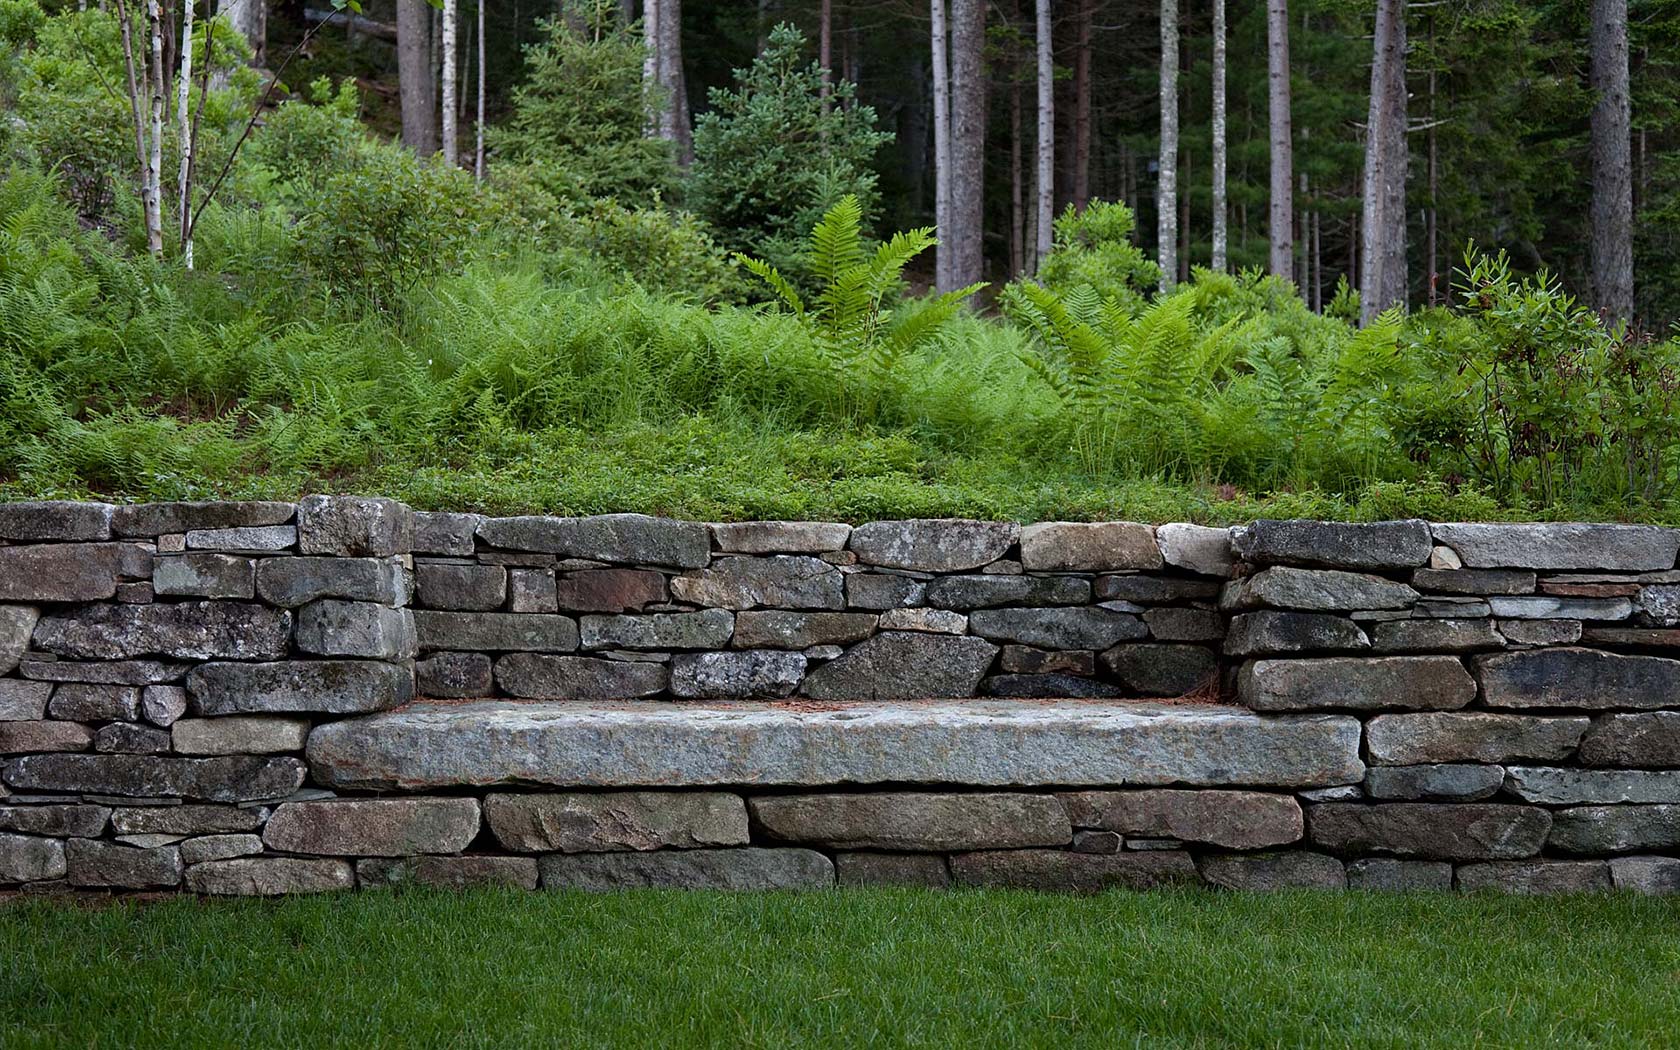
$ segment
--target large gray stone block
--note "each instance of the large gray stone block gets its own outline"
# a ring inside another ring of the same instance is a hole
[[[1221,604],[1228,608],[1268,608],[1318,612],[1406,608],[1420,597],[1413,587],[1374,575],[1332,570],[1275,566],[1263,570],[1241,581],[1228,585]]]
[[[1278,711],[1333,709],[1364,710],[1403,709],[1450,710],[1465,707],[1476,698],[1476,683],[1457,658],[1446,656],[1408,656],[1404,657],[1334,657],[1311,659],[1268,659],[1245,663],[1238,678],[1239,700],[1255,710]]]
[[[491,565],[420,562],[415,567],[416,601],[427,608],[447,610],[488,611],[500,609],[506,603],[508,586],[508,571],[500,565]]]
[[[648,888],[731,890],[806,890],[830,888],[834,883],[834,865],[823,854],[803,849],[748,848],[643,852],[551,854],[539,859],[543,888],[595,891]]]
[[[928,605],[940,608],[966,610],[1000,606],[1054,606],[1086,604],[1092,600],[1092,584],[1088,579],[1066,576],[993,575],[946,576],[930,581],[926,586],[925,599]]]
[[[1456,872],[1456,887],[1463,892],[1494,891],[1508,893],[1531,894],[1586,893],[1609,891],[1612,887],[1610,864],[1603,861],[1547,861],[1507,861],[1461,865]]]
[[[511,696],[530,699],[567,700],[608,700],[650,696],[666,690],[671,673],[665,665],[658,663],[515,652],[497,660],[495,675],[500,688]]]
[[[553,614],[528,614],[485,612],[451,612],[414,609],[412,613],[420,649],[425,650],[468,650],[534,652],[571,652],[579,647],[578,623],[569,617]]]
[[[408,603],[410,590],[401,560],[397,558],[297,557],[260,559],[256,575],[256,590],[265,602],[291,609],[325,597],[398,606]]]
[[[226,834],[205,836],[188,839],[180,843],[179,848],[183,863],[189,865],[230,859],[260,854],[264,850],[260,836],[249,834]]]
[[[235,715],[218,718],[193,718],[177,720],[170,729],[174,751],[186,755],[266,754],[302,751],[311,725],[308,719],[260,715]]]
[[[454,556],[471,556],[475,551],[475,538],[478,527],[485,520],[483,515],[470,513],[430,512],[414,511],[413,516],[413,536],[412,549],[414,553]]]
[[[344,656],[397,661],[413,659],[418,647],[417,632],[411,611],[367,602],[351,602],[338,599],[320,599],[303,607],[297,612],[296,645],[301,652],[319,656]]]
[[[1680,803],[1680,770],[1592,770],[1552,767],[1513,766],[1507,769],[1506,792],[1526,801],[1552,805],[1635,803]],[[1680,754],[1670,759],[1680,765]]]
[[[662,603],[668,600],[668,584],[664,574],[644,569],[608,568],[562,573],[555,584],[556,609],[568,612],[623,613],[640,612],[649,605]]]
[[[1505,780],[1505,770],[1500,766],[1460,763],[1436,763],[1410,766],[1373,766],[1368,769],[1364,786],[1366,794],[1375,799],[1407,801],[1475,801],[1490,797],[1499,791]]]
[[[998,647],[982,639],[909,632],[887,632],[868,639],[808,675],[803,693],[817,700],[884,700],[972,697],[998,652]]]
[[[149,685],[181,681],[188,672],[189,664],[147,660],[121,661],[82,661],[33,658],[27,657],[19,664],[19,674],[32,681],[101,684]]]
[[[1548,845],[1561,852],[1577,854],[1600,854],[1651,851],[1672,851],[1680,848],[1680,804],[1584,806],[1556,811]]]
[[[1325,566],[1348,569],[1396,569],[1420,567],[1427,563],[1433,546],[1429,524],[1418,519],[1369,523],[1339,523],[1294,519],[1290,520],[1260,520],[1231,531],[1232,547],[1240,559],[1256,565],[1284,565]]]
[[[259,501],[170,502],[120,506],[112,511],[111,528],[115,535],[129,537],[153,537],[168,534],[183,534],[192,531],[284,525],[292,520],[296,508],[292,503]]]
[[[175,846],[140,848],[116,843],[86,839],[71,839],[66,844],[67,880],[72,886],[131,889],[171,888],[181,883],[183,867],[179,851]]]
[[[817,558],[806,556],[777,555],[765,557],[734,556],[716,559],[711,568],[672,578],[670,585],[673,597],[680,601],[718,608],[741,610],[763,607],[791,609],[842,609],[845,605],[843,576],[837,568]]]
[[[268,896],[348,890],[355,886],[354,870],[348,861],[322,858],[250,857],[196,864],[186,870],[185,879],[187,889],[194,893],[216,896]]]
[[[236,552],[258,554],[288,551],[297,545],[297,527],[290,525],[194,530],[185,534],[184,543],[186,550]]]
[[[240,807],[229,805],[202,805],[187,804],[172,806],[124,806],[114,808],[110,816],[113,833],[124,835],[146,834],[189,835],[249,832],[257,829],[268,816],[268,809]]]
[[[1096,607],[1062,607],[1058,608],[1021,608],[979,609],[970,614],[969,626],[973,634],[995,641],[1008,642],[1049,649],[1097,650],[1106,649],[1122,641],[1144,639],[1149,634],[1139,616]]]
[[[1057,850],[1031,849],[963,853],[950,857],[951,879],[958,885],[993,888],[1014,888],[1058,892],[1092,893],[1110,889],[1140,890],[1175,884],[1200,882],[1199,874],[1189,854],[1178,850],[1093,854]]]
[[[950,885],[950,875],[945,857],[937,854],[918,854],[855,852],[839,852],[835,857],[837,884],[843,887],[879,887],[886,886],[943,889]]]
[[[1156,538],[1167,565],[1206,576],[1230,577],[1236,567],[1229,528],[1217,528],[1185,523],[1168,523],[1156,528]]]
[[[1154,529],[1148,525],[1129,522],[1045,522],[1022,527],[1019,536],[1022,567],[1028,571],[1101,571],[1162,568],[1165,560],[1155,538]]]
[[[402,858],[367,858],[356,861],[357,881],[364,888],[411,884],[451,890],[485,887],[505,887],[532,890],[537,889],[539,878],[538,862],[533,858],[490,856],[449,856],[428,855]]]
[[[745,703],[711,706],[650,702],[628,705],[482,703],[414,706],[398,712],[316,726],[306,749],[314,776],[324,786],[361,789],[403,789],[515,783],[604,788],[757,785],[813,786],[892,783],[1046,786],[1105,784],[1286,787],[1290,790],[1358,782],[1364,777],[1358,720],[1335,716],[1260,716],[1226,707],[1096,703],[1040,704],[974,700],[966,702],[841,706],[825,710]]]
[[[30,606],[0,605],[0,675],[8,674],[17,668],[24,654],[28,649],[34,630],[39,618],[38,610]],[[5,699],[0,698],[0,710],[4,710]]]
[[[140,716],[142,693],[139,687],[72,683],[65,683],[56,688],[48,707],[49,714],[54,718],[75,721],[133,721]]]
[[[278,798],[289,794],[301,787],[306,771],[302,761],[288,757],[253,757],[183,758],[160,756],[120,755],[40,754],[11,760],[4,768],[4,781],[12,787],[33,790],[147,798],[180,797],[225,802],[239,802]]]
[[[53,688],[52,683],[3,678],[0,682],[0,721],[40,720],[46,717],[47,702]]]
[[[476,837],[480,824],[479,802],[469,798],[397,798],[393,799],[343,799],[308,802],[285,803],[277,807],[263,830],[263,841],[269,849],[290,853],[329,855],[400,856],[427,853],[459,853]]]
[[[1503,648],[1507,640],[1488,619],[1413,619],[1379,622],[1373,625],[1370,634],[1373,650],[1377,652],[1468,652],[1497,650]]]
[[[1237,891],[1266,892],[1289,889],[1344,889],[1348,883],[1346,870],[1340,860],[1320,853],[1302,850],[1287,850],[1250,854],[1210,855],[1200,858],[1199,867],[1203,878],[1211,885]]]
[[[1651,656],[1617,654],[1582,648],[1555,648],[1473,657],[1473,667],[1481,683],[1484,704],[1496,708],[1568,708],[1588,710],[1680,707],[1680,660]]]
[[[88,726],[77,722],[51,721],[0,721],[0,754],[20,754],[38,752],[74,752],[87,750],[92,744],[92,732]]]
[[[412,550],[414,531],[413,513],[409,507],[395,500],[373,497],[313,495],[300,500],[297,510],[298,541],[301,554],[358,557],[378,557],[408,553]]]
[[[843,550],[852,530],[851,525],[836,523],[773,521],[712,524],[712,534],[719,550],[726,553],[755,554],[819,554]]]
[[[1453,865],[1447,862],[1401,860],[1390,858],[1362,858],[1346,864],[1349,889],[1386,892],[1450,891],[1453,886]]]
[[[1580,745],[1580,760],[1583,765],[1599,767],[1659,768],[1680,765],[1680,711],[1659,711],[1633,714],[1614,714],[1595,718]]]
[[[14,884],[62,878],[66,874],[67,866],[64,844],[56,839],[25,835],[0,833],[0,884]]]
[[[36,626],[33,642],[38,649],[65,657],[110,660],[150,656],[204,660],[274,660],[287,655],[292,620],[290,613],[254,604],[217,601],[147,605],[87,605],[58,616],[44,616]]]
[[[1307,806],[1308,839],[1315,844],[1340,855],[1376,853],[1444,860],[1492,860],[1525,858],[1539,853],[1552,826],[1552,814],[1538,807],[1485,803],[1444,804],[1403,802],[1372,805],[1335,803]]]
[[[855,527],[847,545],[864,564],[930,572],[960,572],[979,568],[1001,558],[1019,538],[1020,530],[1016,524],[958,519],[915,519],[900,521],[873,522]]]
[[[742,845],[749,841],[747,809],[738,795],[716,792],[652,792],[489,794],[484,801],[484,819],[498,842],[505,848],[520,852],[601,852],[623,850],[687,849]]]
[[[1218,684],[1219,658],[1212,649],[1200,646],[1132,643],[1123,643],[1104,652],[1101,657],[1102,667],[1132,694],[1149,697],[1178,697]]]
[[[545,552],[567,557],[634,565],[659,565],[680,568],[704,568],[711,557],[711,533],[705,525],[634,514],[611,514],[593,517],[567,518],[536,516],[486,519],[479,525],[478,537],[490,546],[514,550]]]
[[[381,711],[404,704],[413,698],[413,676],[409,670],[397,665],[371,661],[335,660],[291,660],[273,663],[209,663],[196,668],[188,675],[187,686],[195,713],[206,716],[251,713],[312,712],[326,714],[348,714]]]
[[[440,652],[427,659],[418,661],[415,666],[415,688],[420,695],[432,698],[473,698],[490,696],[493,692],[493,666],[491,658],[487,654]]]
[[[1680,893],[1680,859],[1669,857],[1650,856],[1646,857],[1617,857],[1610,861],[1612,882],[1616,889],[1648,894],[1666,895]]]
[[[1264,610],[1238,615],[1232,618],[1225,640],[1225,652],[1232,656],[1365,650],[1370,647],[1369,639],[1356,624],[1342,617],[1326,614]]]
[[[55,543],[51,544],[0,547],[0,602],[27,602],[42,601],[65,602],[106,600],[114,597],[126,554],[121,543]]]
[[[1073,833],[1063,803],[1054,796],[1011,793],[975,793],[885,792],[868,794],[824,794],[755,797],[748,802],[754,822],[773,840],[823,845],[830,848],[941,852],[1067,845]]]
[[[113,509],[110,504],[69,501],[33,501],[26,502],[0,503],[0,539],[11,541],[95,541],[110,539]]]
[[[798,689],[805,676],[807,660],[802,653],[773,650],[745,650],[677,655],[671,662],[670,690],[674,696],[682,698],[740,699],[775,699],[790,696]]]
[[[864,640],[873,633],[879,617],[872,613],[816,612],[795,612],[774,610],[740,612],[736,617],[733,644],[736,648],[749,649],[769,648],[801,650],[820,645],[847,645]]]
[[[1431,712],[1427,713],[1381,715],[1371,720],[1366,727],[1367,752],[1373,765],[1406,765],[1465,762],[1500,764],[1513,761],[1557,761],[1571,757],[1590,724],[1586,717],[1539,717],[1476,712]]]
[[[111,808],[103,806],[71,803],[61,804],[0,805],[0,831],[60,837],[92,838],[101,835],[111,815]]]
[[[734,631],[734,615],[726,610],[709,609],[694,613],[658,613],[636,616],[583,616],[580,622],[582,647],[589,650],[612,649],[650,650],[679,649],[712,650],[726,647]]]
[[[1674,568],[1680,547],[1680,531],[1650,526],[1565,523],[1508,524],[1498,523],[1445,523],[1432,526],[1435,540],[1456,550],[1467,568],[1506,568],[1547,570],[1630,571],[1666,570]]]
[[[1092,791],[1063,794],[1073,825],[1115,831],[1127,836],[1174,839],[1236,849],[1256,849],[1298,842],[1304,832],[1301,805],[1291,796],[1248,791],[1158,789],[1134,791]]]
[[[228,599],[251,599],[255,593],[255,562],[249,558],[211,552],[188,552],[178,555],[157,557],[154,561],[152,582],[155,594],[162,596],[185,596]]]

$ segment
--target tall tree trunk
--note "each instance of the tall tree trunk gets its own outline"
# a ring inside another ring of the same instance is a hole
[[[1037,183],[1034,272],[1050,252],[1053,240],[1054,192],[1054,68],[1050,0],[1036,0],[1037,100],[1037,124],[1036,175]]]
[[[486,35],[485,0],[477,0],[477,28],[478,34],[475,130],[474,171],[475,181],[483,182],[485,170],[485,96],[487,73],[486,51],[485,47]],[[620,11],[627,17],[629,12]]]
[[[1074,61],[1073,153],[1072,202],[1076,208],[1083,210],[1090,200],[1090,187],[1092,108],[1092,64],[1094,0],[1080,0],[1078,9]]]
[[[951,279],[953,257],[956,250],[952,218],[952,178],[949,50],[946,0],[930,0],[931,30],[933,117],[935,169],[935,223],[938,242],[936,249],[936,289],[943,292],[958,286]]]
[[[1179,29],[1177,0],[1160,0],[1160,144],[1158,166],[1157,216],[1158,258],[1161,291],[1166,292],[1175,285],[1178,271],[1178,224],[1177,159],[1179,141],[1178,112]]]
[[[396,0],[397,12],[399,84],[403,144],[422,157],[428,157],[437,151],[437,132],[430,53],[430,9],[425,0]]]
[[[642,78],[644,89],[644,97],[650,107],[644,137],[659,138],[661,123],[661,111],[666,102],[663,98],[659,74],[659,27],[661,0],[643,0],[642,26],[644,49]]]
[[[1212,34],[1213,38],[1211,143],[1212,157],[1211,190],[1212,228],[1211,266],[1214,271],[1224,271],[1228,267],[1226,61],[1227,54],[1226,29],[1226,0],[1212,0]]]
[[[442,0],[441,41],[441,141],[444,164],[452,168],[458,166],[457,84],[457,47],[458,7],[457,0]]]
[[[1407,295],[1405,263],[1406,101],[1405,94],[1406,0],[1379,0],[1374,38],[1363,191],[1363,242],[1365,246],[1361,285],[1361,321],[1366,325],[1391,306],[1405,304]]]
[[[1024,130],[1022,87],[1024,76],[1024,62],[1020,48],[1011,48],[1010,109],[1010,201],[1009,273],[1012,279],[1027,273],[1027,266],[1023,136]],[[1011,23],[1018,21],[1021,15],[1020,0],[1012,0]]]
[[[823,112],[827,113],[829,109],[829,101],[832,89],[832,0],[820,0],[819,11],[819,65],[821,72],[820,92]]]
[[[259,67],[266,66],[266,24],[267,0],[220,0],[215,12],[226,18],[245,40],[253,52],[253,65]]]
[[[189,235],[190,219],[190,180],[193,142],[190,107],[192,67],[192,32],[194,24],[194,0],[183,0],[183,8],[177,107],[179,162],[177,194],[180,235],[184,265],[189,270],[193,269],[193,245]]]
[[[1431,58],[1431,66],[1428,77],[1428,132],[1427,151],[1428,207],[1426,221],[1427,261],[1426,292],[1428,305],[1433,308],[1438,302],[1439,264],[1438,247],[1438,190],[1439,160],[1436,123],[1437,75],[1435,49],[1435,18],[1432,11],[1429,17],[1429,35]]]
[[[162,140],[167,89],[167,70],[164,63],[164,19],[161,0],[148,0],[147,17],[150,45],[150,71],[148,77],[149,106],[147,154],[144,174],[143,209],[149,250],[153,256],[161,258],[163,250],[161,199]]]
[[[1269,223],[1270,248],[1269,269],[1272,274],[1287,278],[1291,277],[1293,253],[1293,183],[1292,128],[1288,0],[1268,0],[1268,85],[1270,140],[1270,200]]]
[[[1602,316],[1610,323],[1630,321],[1633,311],[1632,204],[1629,50],[1627,0],[1591,0],[1591,86],[1597,98],[1590,119],[1592,163],[1591,234],[1589,243],[1594,301]]]
[[[680,164],[685,167],[692,161],[692,128],[688,111],[686,88],[683,68],[681,0],[659,0],[657,59],[659,81],[666,98],[661,112],[660,137],[674,143]]]
[[[951,93],[950,122],[952,262],[950,277],[953,288],[960,288],[983,280],[983,239],[984,137],[987,115],[984,61],[986,0],[951,0]]]

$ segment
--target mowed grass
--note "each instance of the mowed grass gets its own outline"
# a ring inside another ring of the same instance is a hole
[[[614,895],[409,892],[268,901],[79,904],[31,898],[0,905],[0,1042],[7,1047],[970,1047],[1673,1046],[1680,1041],[1680,902],[1626,896],[1556,899],[1305,893],[1242,895],[1192,891],[1071,897],[1004,892],[848,891],[807,895],[632,892]]]

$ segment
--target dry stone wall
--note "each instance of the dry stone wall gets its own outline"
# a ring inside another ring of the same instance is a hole
[[[566,518],[420,513],[383,498],[309,497],[298,503],[0,504],[0,887],[25,891],[315,892],[408,881],[455,886],[808,888],[881,884],[1012,886],[1076,891],[1193,882],[1228,887],[1680,892],[1680,532],[1651,526],[1260,522],[1229,530],[1180,524],[931,522],[698,524],[630,515]]]

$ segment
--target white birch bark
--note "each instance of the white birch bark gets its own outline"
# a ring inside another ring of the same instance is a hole
[[[1161,0],[1160,11],[1161,46],[1160,63],[1160,147],[1158,165],[1157,211],[1158,260],[1161,291],[1166,292],[1175,286],[1178,270],[1178,215],[1177,160],[1179,137],[1178,102],[1179,48],[1178,0]]]
[[[948,34],[945,0],[931,0],[931,31],[935,184],[935,224],[938,241],[936,248],[936,289],[942,292],[951,290],[954,286],[950,278],[952,253],[955,245],[951,241],[951,169],[950,136],[950,102]]]
[[[1289,280],[1293,275],[1293,179],[1289,28],[1288,0],[1268,0],[1268,81],[1270,157],[1269,272]]]
[[[1050,252],[1053,240],[1054,196],[1054,66],[1050,0],[1036,0],[1037,83],[1037,153],[1036,234],[1034,271]]]
[[[1212,141],[1212,170],[1211,179],[1212,235],[1211,266],[1214,271],[1225,271],[1228,267],[1227,139],[1227,116],[1226,67],[1227,53],[1226,0],[1212,0],[1212,34],[1213,38],[1211,135]]]
[[[441,34],[441,144],[444,163],[450,167],[458,167],[457,82],[457,50],[458,0],[443,0]]]
[[[192,32],[194,24],[194,0],[183,0],[182,26],[177,98],[177,120],[179,144],[179,166],[177,192],[177,200],[184,265],[189,270],[193,269],[193,247],[190,235],[190,172],[192,156],[190,93],[193,60],[192,45]]]

